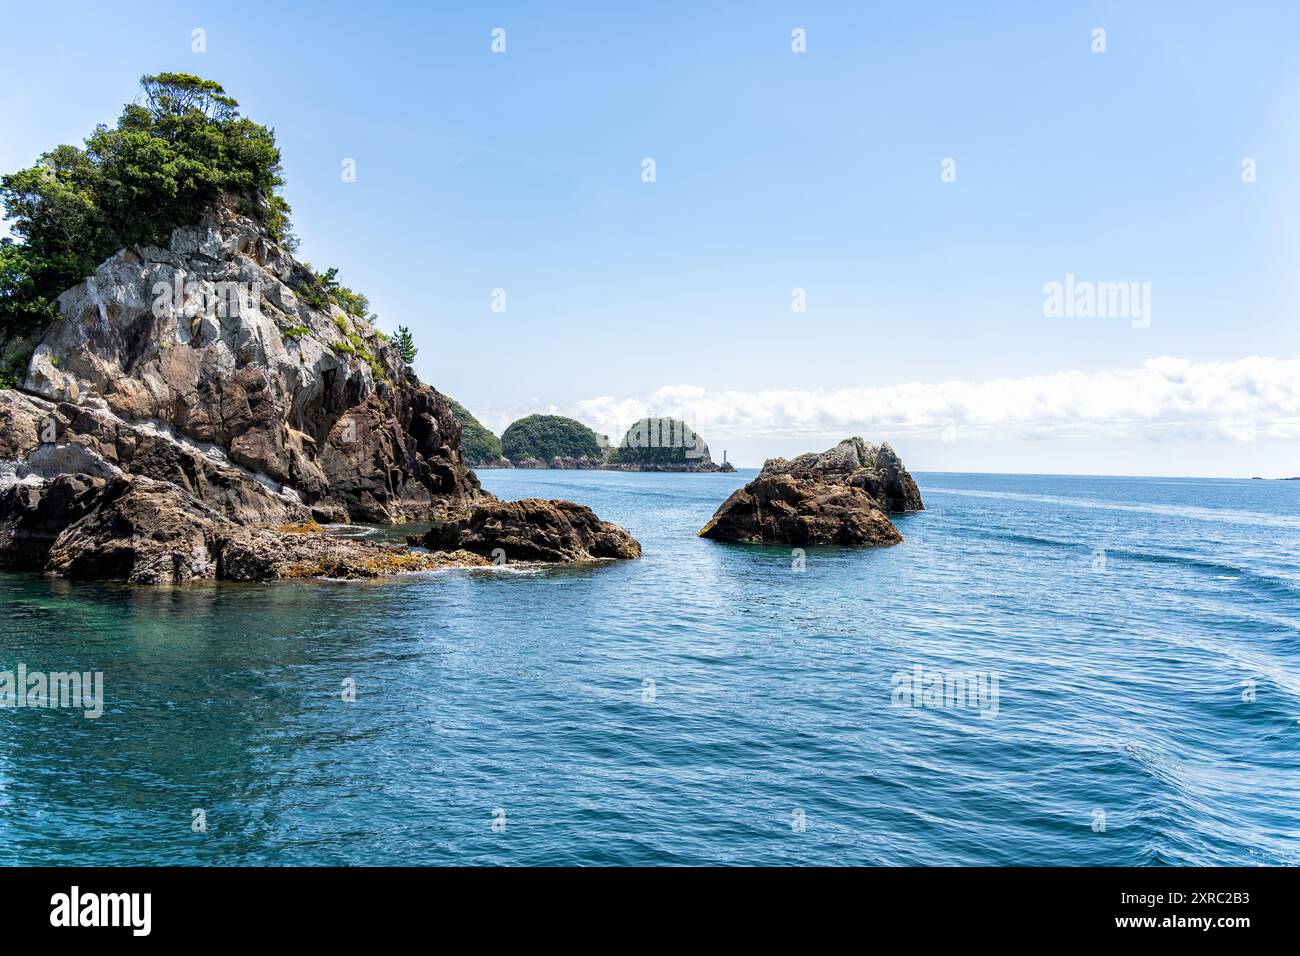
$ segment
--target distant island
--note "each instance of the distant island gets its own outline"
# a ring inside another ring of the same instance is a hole
[[[462,426],[462,448],[467,464],[475,468],[578,469],[650,472],[733,473],[736,468],[726,461],[715,463],[703,438],[683,421],[668,417],[652,417],[639,420],[628,428],[616,446],[607,437],[575,419],[554,415],[529,415],[510,424],[499,438],[485,428],[473,414],[454,401],[451,408]]]

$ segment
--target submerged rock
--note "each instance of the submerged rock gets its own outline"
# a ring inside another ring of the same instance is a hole
[[[824,452],[804,454],[790,460],[768,459],[758,477],[731,495],[698,534],[703,537],[724,541],[783,543],[794,545],[836,544],[845,545],[891,545],[904,540],[886,513],[924,510],[918,487],[888,443],[878,447],[855,436]]]
[[[437,523],[423,536],[410,538],[411,543],[438,550],[459,549],[509,562],[574,562],[613,558],[630,559],[640,557],[641,545],[621,527],[599,519],[590,508],[572,502],[524,499],[519,501],[486,503],[475,506],[471,512],[454,519]]]

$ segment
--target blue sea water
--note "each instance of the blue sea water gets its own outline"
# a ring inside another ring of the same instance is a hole
[[[752,476],[485,470],[482,483],[501,497],[568,497],[629,528],[645,546],[641,561],[539,571],[450,571],[376,583],[313,582],[144,589],[0,576],[0,669],[103,670],[108,704],[98,721],[64,710],[0,710],[0,862],[8,864],[1300,864],[1300,482],[918,474],[928,511],[898,518],[906,543],[886,549],[807,548],[802,565],[789,548],[718,544],[693,535],[730,491]],[[905,691],[917,666],[926,674],[997,676],[997,706],[908,706]],[[193,832],[194,809],[206,812],[206,833]],[[356,680],[356,702],[341,699],[346,678]]]

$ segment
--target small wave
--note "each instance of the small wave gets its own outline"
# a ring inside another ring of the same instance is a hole
[[[1012,492],[989,491],[936,487],[928,488],[926,494],[940,493],[969,497],[1027,501],[1089,509],[1160,515],[1221,523],[1300,530],[1300,517],[1192,506],[1111,502],[1069,497]]]
[[[1300,581],[1223,562],[1219,562],[1183,554],[1172,554],[1107,548],[1106,553],[1109,558],[1114,557],[1155,564],[1170,564],[1194,568],[1208,572],[1227,572],[1214,575],[1216,580],[1234,580],[1253,588],[1273,594],[1292,596],[1300,593]]]
[[[527,576],[541,574],[545,570],[542,566],[530,565],[521,566],[501,565],[488,565],[484,566],[474,566],[466,569],[481,573],[494,573]]]
[[[352,539],[369,537],[380,533],[380,529],[372,526],[342,524],[344,525],[330,525],[326,527],[326,533],[333,536]]]
[[[1215,580],[1233,580],[1269,593],[1293,596],[1300,593],[1300,581],[1291,578],[1259,571],[1222,561],[1217,561],[1188,554],[1147,551],[1105,546],[1104,551],[1108,560],[1123,559],[1144,563],[1177,565],[1213,573]],[[957,530],[977,535],[981,538],[1042,547],[1093,552],[1097,546],[1093,543],[1008,532],[999,532],[967,526],[956,526]]]

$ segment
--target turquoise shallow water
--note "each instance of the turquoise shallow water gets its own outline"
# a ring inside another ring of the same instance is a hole
[[[642,561],[531,573],[455,571],[385,582],[131,589],[0,576],[0,669],[103,670],[108,704],[97,722],[74,711],[0,709],[0,862],[8,864],[1297,864],[1300,853],[1300,483],[919,474],[928,512],[897,519],[908,541],[884,550],[809,549],[797,573],[789,549],[716,544],[693,536],[721,499],[750,476],[484,471],[484,486],[504,497],[569,497],[628,527],[646,547]],[[997,708],[895,706],[894,674],[930,673],[997,675]],[[207,833],[191,832],[192,809],[206,810]],[[356,680],[357,702],[340,699],[343,679]]]

